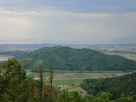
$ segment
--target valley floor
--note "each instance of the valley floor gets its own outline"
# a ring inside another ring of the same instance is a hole
[[[69,73],[71,72],[67,73],[54,73],[53,84],[56,85],[61,86],[59,87],[64,88],[70,91],[74,91],[72,90],[83,92],[87,92],[80,87],[80,83],[85,79],[94,78],[104,78],[115,77],[122,76],[126,74],[130,74],[132,72],[124,73],[120,71],[107,71],[99,73],[96,71],[93,72],[95,73]],[[36,80],[40,79],[38,78],[39,74],[37,73],[33,73],[29,71],[27,75],[29,77],[33,75],[35,80]],[[44,76],[44,80],[47,84],[48,83],[49,77],[49,73],[45,73],[43,74]]]

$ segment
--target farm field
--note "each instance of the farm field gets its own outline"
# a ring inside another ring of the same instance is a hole
[[[68,78],[83,78],[90,77],[88,75],[84,74],[74,74],[72,75],[67,75]]]
[[[56,85],[64,85],[72,83],[80,82],[84,80],[84,79],[91,78],[102,78],[113,77],[122,76],[126,74],[129,74],[127,73],[123,73],[120,71],[114,71],[116,72],[112,71],[110,72],[107,71],[102,73],[95,72],[91,73],[54,73],[53,78],[53,83]],[[38,78],[39,74],[40,73],[35,73],[29,72],[28,74],[27,72],[27,77],[33,76],[34,78]],[[43,73],[44,79],[46,81],[50,80],[49,79],[49,73],[45,72],[47,73]]]
[[[55,73],[54,71],[53,83],[54,85],[58,85],[59,87],[64,88],[70,91],[74,91],[87,92],[81,88],[79,84],[85,79],[92,78],[102,78],[113,77],[122,76],[126,74],[130,74],[128,73],[123,73],[120,71],[105,71],[103,74],[102,72],[100,73],[99,71],[95,71],[92,73],[72,73],[72,70],[70,74],[70,72],[66,73],[67,72],[61,73]],[[28,77],[33,76],[34,78],[38,78],[39,74],[40,73],[31,73],[33,72],[30,73],[27,75]],[[47,72],[43,74],[44,76],[45,83],[48,83],[49,77],[49,72],[48,74]]]
[[[39,76],[39,73],[35,73],[29,72],[27,73],[27,77],[32,77],[30,76],[37,77]],[[43,73],[44,78],[45,77],[49,77],[49,73]],[[56,75],[61,73],[54,73]]]
[[[81,92],[86,93],[86,90],[82,89],[79,85],[72,86],[66,85],[60,85],[58,86],[66,89],[70,91],[77,91]]]
[[[67,85],[73,83],[79,83],[83,81],[85,79],[67,79],[65,80],[53,80],[53,84],[56,85]]]

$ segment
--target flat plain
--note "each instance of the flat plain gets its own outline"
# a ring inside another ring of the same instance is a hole
[[[53,78],[53,83],[56,85],[65,85],[73,83],[79,83],[83,81],[84,79],[93,78],[106,78],[115,77],[122,76],[126,74],[128,74],[131,72],[125,73],[124,73],[120,71],[114,71],[116,72],[112,71],[105,71],[107,72],[103,72],[99,73],[98,72],[90,73],[54,73]],[[28,77],[33,76],[34,78],[38,78],[39,77],[39,73],[34,73],[30,72],[32,73],[27,74]],[[47,73],[43,73],[44,79],[44,80],[48,82],[49,78],[49,73],[45,72]]]
[[[68,73],[65,72],[61,73],[54,73],[53,78],[53,85],[56,85],[62,88],[66,89],[70,91],[78,91],[87,93],[86,92],[86,91],[80,87],[80,83],[85,79],[94,78],[104,78],[113,77],[122,76],[126,74],[130,74],[128,73],[124,73],[120,71],[108,71],[102,72],[100,73],[99,71],[95,71],[92,73],[72,73],[72,71]],[[47,73],[43,73],[44,78],[44,82],[48,84],[49,82],[49,73],[45,72]],[[33,76],[33,77],[38,79],[39,75],[39,73],[31,73],[33,72],[30,73],[27,75],[28,77]]]

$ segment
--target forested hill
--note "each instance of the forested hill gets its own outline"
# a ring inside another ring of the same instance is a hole
[[[26,54],[20,58],[21,63],[22,63],[24,68],[30,68],[34,70],[37,70],[39,67],[39,65],[43,65],[44,70],[45,69],[48,69],[49,65],[53,65],[55,70],[129,70],[136,69],[136,62],[116,55],[107,55],[103,53],[101,53],[97,51],[85,48],[81,49],[76,49],[68,47],[62,46],[55,46],[53,47],[45,47]]]
[[[113,95],[112,98],[114,99],[119,98],[121,94],[124,94],[126,96],[131,96],[136,95],[136,73],[131,73],[133,74],[128,74],[124,76],[110,78],[100,79],[86,79],[81,83],[81,87],[86,90],[88,90],[86,91],[90,94],[92,94],[96,96],[103,92],[109,92]],[[128,102],[127,100],[126,102]]]

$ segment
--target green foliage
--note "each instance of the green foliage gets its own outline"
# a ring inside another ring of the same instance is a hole
[[[123,94],[121,97],[117,99],[112,101],[113,102],[136,102],[136,99],[134,97],[130,97],[129,95],[129,97],[125,97]]]
[[[67,75],[68,78],[83,78],[90,77],[90,76],[83,74],[75,74],[73,75]]]
[[[10,60],[9,58],[8,63],[9,64],[5,64],[0,67],[2,67],[2,71],[3,71],[0,76],[1,77],[0,84],[1,82],[0,89],[0,97],[1,101],[3,100],[4,102],[5,98],[7,100],[12,100],[12,101],[16,100],[20,100],[22,99],[21,94],[22,96],[21,91],[23,90],[22,85],[24,85],[20,83],[23,83],[25,81],[26,77],[26,72],[23,68],[22,70],[21,67],[20,61],[19,63],[16,59],[12,59]]]
[[[76,91],[73,91],[69,92],[65,90],[63,91],[59,94],[57,98],[57,102],[87,102],[89,101],[85,98],[81,97],[81,95],[78,95],[80,94]]]
[[[112,94],[108,93],[102,93],[99,98],[98,96],[97,98],[92,101],[94,102],[111,102],[110,99],[112,96]]]
[[[113,99],[119,98],[121,94],[125,94],[123,95],[128,96],[130,95],[131,96],[135,95],[136,91],[136,82],[135,77],[136,79],[136,73],[131,73],[133,74],[129,74],[124,76],[109,78],[101,79],[86,79],[82,82],[80,86],[84,89],[88,91],[89,94],[93,94],[93,95],[97,96],[101,93],[104,92],[109,92],[113,95],[112,98]]]
[[[26,77],[26,72],[25,70],[20,67],[22,67],[20,63],[15,59],[9,59],[7,64],[5,64],[1,65],[0,74],[0,101],[3,102],[87,102],[89,101],[85,98],[81,97],[81,95],[76,91],[71,91],[69,92],[65,90],[61,91],[62,92],[58,91],[57,87],[52,85],[53,73],[53,68],[54,67],[50,66],[50,84],[45,84],[43,81],[43,73],[42,66],[40,66],[39,71],[39,81],[36,81],[32,78],[34,77]],[[94,94],[98,96],[96,99],[94,96],[89,99],[94,101],[91,102],[136,102],[135,94],[136,86],[135,88],[136,80],[135,82],[136,73],[134,73],[132,74],[127,75],[120,77],[115,78],[97,79],[87,79],[80,85],[84,88],[85,88],[91,92],[91,94]],[[100,92],[104,92],[99,96],[98,97],[99,93],[102,93]],[[120,95],[120,94],[122,94],[121,98]],[[104,93],[107,92],[109,93]],[[129,97],[132,96],[134,97]]]
[[[68,79],[66,80],[55,80],[52,82],[56,85],[60,85],[73,83],[80,82],[84,80],[85,79]]]
[[[38,71],[38,68],[39,64],[43,65],[44,71],[47,71],[49,65],[53,65],[54,66],[54,70],[87,70],[91,71],[98,70],[100,71],[105,70],[132,70],[136,69],[136,62],[133,61],[116,55],[107,55],[94,50],[89,49],[85,48],[81,49],[75,49],[68,47],[60,46],[57,46],[53,47],[46,47],[36,50],[25,55],[20,57],[19,59],[20,59],[23,65],[23,69],[24,68],[32,69],[32,71]]]
[[[91,102],[136,102],[136,99],[133,97],[128,96],[130,97],[126,97],[123,95],[120,97],[114,100],[111,99],[112,95],[111,93],[104,93],[106,92],[103,93],[98,97]]]
[[[26,77],[26,72],[25,70],[21,68],[21,64],[15,59],[9,59],[7,64],[1,65],[0,74],[0,102],[88,102],[85,98],[81,97],[78,92],[70,92],[63,90],[65,91],[60,92],[58,88],[57,90],[58,87],[52,85],[53,73],[53,69],[51,65],[50,67],[50,84],[45,84],[43,81],[43,73],[42,66],[40,66],[39,71],[39,81],[36,81],[32,78],[34,77]]]

